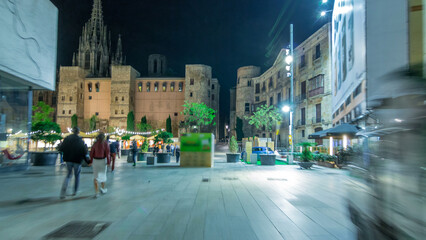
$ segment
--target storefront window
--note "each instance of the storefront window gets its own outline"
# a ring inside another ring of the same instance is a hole
[[[27,154],[28,146],[28,120],[29,100],[28,89],[22,88],[16,88],[13,90],[8,90],[0,89],[0,151],[4,151],[0,158],[0,168],[25,168],[28,164]]]

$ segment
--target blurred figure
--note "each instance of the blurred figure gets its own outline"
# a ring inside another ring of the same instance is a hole
[[[131,150],[132,152],[133,166],[136,166],[137,150],[138,150],[136,140],[133,140],[132,143],[132,148]]]
[[[175,146],[173,143],[170,147],[171,153],[173,157],[175,154],[174,150],[175,152]]]
[[[118,144],[119,146],[118,139],[117,141],[110,143],[109,147],[110,147],[111,166],[111,172],[113,172],[115,167],[115,165],[116,155],[119,147]],[[109,141],[109,136],[107,138]]]
[[[395,75],[386,77],[386,87],[394,88],[396,92],[386,91],[379,91],[375,94],[370,91],[369,105],[373,107],[371,113],[378,123],[357,134],[362,142],[349,156],[350,179],[348,193],[348,203],[351,220],[358,228],[358,239],[425,239],[426,209],[424,202],[426,190],[425,168],[426,164],[425,150],[426,140],[426,79]]]
[[[66,195],[66,191],[70,180],[72,172],[74,171],[75,182],[74,187],[74,191],[72,195],[74,196],[78,194],[79,184],[80,180],[81,164],[83,160],[86,160],[87,149],[81,137],[78,135],[80,131],[78,127],[73,127],[71,135],[67,136],[64,140],[60,145],[58,150],[63,153],[63,158],[66,163],[67,169],[67,174],[62,187],[60,195],[60,199],[64,199]]]
[[[90,155],[90,160],[93,167],[94,180],[95,194],[95,198],[99,198],[99,190],[103,194],[107,193],[106,184],[107,176],[106,178],[107,167],[110,163],[110,151],[108,143],[105,140],[105,136],[103,132],[100,132],[96,138],[96,142],[93,144]],[[101,187],[99,188],[99,183],[101,183]]]
[[[176,158],[176,162],[179,163],[180,155],[180,149],[179,145],[177,145],[175,150]]]

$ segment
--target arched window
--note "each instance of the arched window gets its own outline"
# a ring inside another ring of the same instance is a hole
[[[92,83],[88,83],[88,91],[91,92],[92,92]]]
[[[122,96],[122,100],[123,102],[125,98],[123,97],[125,96]]]
[[[138,85],[138,92],[142,92],[142,82],[139,82]]]
[[[175,84],[175,82],[173,82],[170,84],[170,88],[171,92],[174,92]]]
[[[116,95],[115,100],[115,102],[118,102],[118,97]]]
[[[166,92],[167,86],[167,82],[163,82],[162,87],[162,91],[165,92]]]
[[[146,85],[146,91],[149,92],[150,92],[150,82],[147,82]]]
[[[100,88],[100,83],[98,82],[95,84],[96,92],[99,92]]]
[[[154,91],[157,92],[158,90],[158,82],[155,82],[154,85]]]
[[[124,114],[124,110],[121,110],[121,114]]]
[[[183,82],[179,82],[179,86],[178,91],[181,92],[183,91]]]
[[[81,89],[83,89],[83,83],[81,83],[80,86]]]

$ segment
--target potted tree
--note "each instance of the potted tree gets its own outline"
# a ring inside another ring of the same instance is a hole
[[[311,151],[310,152],[309,147],[315,145],[309,142],[303,142],[298,145],[302,147],[302,151],[300,155],[300,160],[302,160],[298,163],[300,167],[305,169],[309,169],[312,167],[313,163],[313,162],[310,161],[313,159],[313,155]]]
[[[253,111],[253,115],[249,117],[245,116],[244,119],[249,120],[249,124],[255,126],[259,130],[264,127],[266,131],[272,132],[274,127],[277,122],[281,121],[282,118],[280,113],[276,107],[272,106],[263,105],[258,107],[254,113]],[[275,165],[275,161],[276,157],[275,154],[269,154],[268,148],[266,148],[267,154],[259,154],[261,163],[261,165]]]
[[[226,153],[227,158],[227,162],[238,162],[240,154],[236,152],[238,152],[238,144],[234,136],[232,136],[229,143],[229,149],[231,153]]]
[[[170,153],[166,152],[161,152],[163,153],[157,153],[157,163],[170,163],[170,157],[171,159]],[[173,136],[173,134],[165,131],[161,132],[156,136],[160,139],[162,139],[164,144],[167,144],[172,142],[170,138],[174,137]],[[165,150],[165,149],[166,148],[162,149]]]
[[[201,132],[201,128],[204,126],[208,126],[212,124],[214,126],[217,124],[213,121],[216,115],[215,114],[215,110],[214,110],[203,103],[198,103],[194,102],[190,103],[186,100],[184,106],[183,104],[184,110],[180,113],[185,116],[185,120],[183,125],[185,128],[185,130],[188,134],[188,127],[193,127],[198,130],[199,134]]]
[[[148,140],[145,138],[140,150],[139,154],[138,155],[138,161],[145,161],[147,160],[148,152],[148,146],[149,148]]]
[[[123,140],[123,145],[124,147],[124,142],[125,142],[127,146],[128,144],[129,139],[130,141],[130,137],[133,135],[127,134],[125,135],[122,137],[121,138],[122,142]],[[121,155],[129,155],[130,149],[121,149]]]
[[[35,151],[30,153],[31,160],[35,166],[55,165],[59,154],[57,151],[53,151],[53,146],[55,142],[62,139],[60,126],[56,123],[51,121],[50,113],[54,111],[51,107],[44,103],[45,102],[39,101],[33,108],[34,113],[32,125],[31,129],[33,133],[31,136],[32,140],[36,141],[36,146],[38,146],[38,142],[41,141],[45,143],[45,146],[42,152]],[[50,145],[51,151],[47,151],[47,146]]]

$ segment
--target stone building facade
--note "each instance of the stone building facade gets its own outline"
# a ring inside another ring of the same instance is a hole
[[[109,131],[108,127],[127,129],[127,114],[133,110],[135,118],[135,125],[140,122],[142,117],[146,116],[148,121],[155,129],[166,128],[166,119],[170,116],[172,120],[172,128],[174,136],[178,136],[180,123],[184,120],[182,114],[184,101],[195,102],[203,102],[217,112],[215,120],[216,126],[201,130],[214,133],[218,138],[219,114],[219,98],[220,86],[218,80],[212,77],[212,70],[210,66],[202,65],[186,65],[185,77],[170,77],[166,76],[167,61],[165,56],[158,54],[150,55],[148,61],[148,77],[141,77],[139,72],[131,66],[125,64],[122,52],[121,36],[119,38],[115,54],[111,54],[111,43],[102,19],[101,0],[95,0],[91,18],[84,27],[77,54],[73,55],[73,66],[60,67],[58,88],[57,115],[57,123],[61,125],[62,131],[66,131],[71,125],[71,118],[75,113],[78,118],[78,125],[84,129],[88,129],[90,117],[96,116],[98,120],[96,127],[104,131]]]
[[[320,129],[326,129],[331,127],[331,92],[329,46],[329,24],[326,24],[297,47],[294,52],[295,65],[294,78],[294,113],[293,117],[295,130],[293,138],[294,143],[302,142],[307,140],[308,135]],[[269,132],[264,129],[256,129],[247,123],[249,122],[243,118],[246,116],[251,116],[256,109],[262,105],[275,106],[281,111],[282,106],[290,104],[290,79],[287,75],[285,59],[285,49],[282,49],[278,55],[273,65],[262,74],[260,72],[260,68],[255,66],[247,66],[239,68],[237,74],[237,85],[235,89],[235,106],[231,106],[230,121],[231,129],[235,129],[236,117],[243,119],[243,127],[244,137],[256,136],[270,138],[275,141],[276,136],[278,147],[288,147],[288,138],[289,114],[282,113],[283,119],[278,127],[280,130],[277,136],[273,132]],[[234,92],[231,91],[231,100],[233,97]]]

